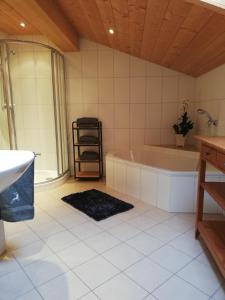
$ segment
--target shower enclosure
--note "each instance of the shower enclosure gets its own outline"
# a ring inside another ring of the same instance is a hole
[[[36,42],[12,40],[0,40],[0,150],[7,149],[32,150],[36,154],[35,167],[35,183],[41,183],[51,181],[63,176],[68,172],[68,152],[66,122],[66,108],[64,60],[62,55],[54,48]]]

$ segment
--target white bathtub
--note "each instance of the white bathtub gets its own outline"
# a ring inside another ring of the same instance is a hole
[[[130,195],[152,205],[170,212],[194,212],[197,192],[197,180],[198,174],[197,170],[199,157],[199,152],[181,150],[154,146],[145,146],[139,151],[132,151],[124,153],[109,153],[106,157],[106,185],[122,193]],[[219,208],[206,192],[205,197],[205,212],[210,213],[218,213],[222,211]],[[207,170],[207,176],[206,180],[211,181],[225,181],[225,176],[212,168]]]

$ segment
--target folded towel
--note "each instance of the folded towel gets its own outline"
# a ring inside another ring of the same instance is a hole
[[[93,127],[97,126],[98,122],[98,119],[97,118],[85,117],[83,118],[78,118],[77,121],[77,126],[80,127]]]
[[[99,142],[98,138],[95,136],[81,136],[79,139],[79,143],[88,144],[98,144]]]
[[[96,152],[92,151],[85,151],[80,155],[80,159],[83,160],[98,160],[99,156],[100,155]]]
[[[34,160],[27,168],[23,175],[13,184],[8,188],[1,193],[0,194],[0,219],[4,221],[15,222],[33,219],[34,215],[34,205],[33,207],[34,199]]]

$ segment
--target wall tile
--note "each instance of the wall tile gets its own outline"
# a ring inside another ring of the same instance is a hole
[[[129,128],[130,126],[130,105],[128,104],[116,104],[115,107],[115,128]]]
[[[129,129],[115,129],[115,150],[120,151],[126,151],[130,149],[130,140]]]
[[[145,104],[131,104],[130,109],[130,127],[133,128],[145,128]]]
[[[169,128],[177,121],[178,115],[178,104],[176,103],[163,103],[162,108],[162,128]]]
[[[114,51],[114,76],[117,77],[129,77],[130,75],[130,56],[127,54],[123,53],[119,51]]]
[[[162,77],[163,71],[163,67],[159,66],[159,65],[148,62],[146,63],[147,69],[147,76],[152,77],[150,76],[155,77]]]
[[[153,144],[151,145],[160,145],[161,141],[161,130],[159,129],[145,129],[145,144],[149,145]]]
[[[157,104],[153,103],[151,104],[147,104],[146,109],[146,123],[145,127],[148,128],[159,128],[161,127],[162,119],[162,104]]]
[[[114,104],[100,104],[99,107],[99,117],[102,122],[104,128],[114,128]]]
[[[83,76],[86,77],[97,77],[98,75],[98,52],[96,51],[86,51],[86,50],[82,52],[82,64]]]
[[[144,78],[140,78],[136,77],[138,78],[131,78],[130,81],[130,97],[131,103],[145,103],[146,99],[146,79]]]
[[[69,53],[65,53],[66,70],[66,74],[67,78],[78,78],[82,77],[82,61],[81,52],[67,52]]]
[[[167,77],[163,78],[163,94],[162,98],[163,102],[174,102],[178,101],[178,78],[177,76],[175,77]]]
[[[146,85],[147,85],[146,92],[147,93],[146,97],[146,101],[149,103],[158,103],[162,101],[162,78],[160,77],[149,77],[151,78],[147,78]]]
[[[112,78],[99,78],[99,102],[102,103],[113,103],[114,101],[114,79]]]
[[[68,78],[66,82],[67,84],[67,99],[68,103],[80,103],[83,101],[82,92],[82,79],[78,78],[75,78],[71,77],[73,78]]]
[[[98,103],[99,102],[98,85],[98,80],[96,79],[84,78],[82,84],[83,101],[86,102]]]
[[[128,78],[115,78],[114,80],[115,98],[115,103],[129,103],[130,99],[130,79]]]
[[[113,50],[109,51],[99,51],[99,57],[98,61],[99,75],[101,77],[113,77],[114,73],[114,63],[113,54]]]
[[[133,77],[145,77],[146,75],[146,71],[147,67],[146,66],[146,62],[143,60],[136,57],[132,57],[131,55],[130,66],[130,76]]]

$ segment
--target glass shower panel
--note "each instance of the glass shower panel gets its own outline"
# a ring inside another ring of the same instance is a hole
[[[1,52],[0,53],[0,150],[3,150],[10,149],[10,143],[9,128],[7,112],[7,108],[6,101],[4,93],[4,87],[2,63],[2,59]]]
[[[43,182],[58,177],[56,143],[55,138],[56,134],[55,130],[54,107],[52,83],[51,60],[51,50],[35,44],[27,43],[15,44],[11,42],[8,43],[9,49],[10,74],[15,116],[15,124],[17,136],[17,145],[18,149],[31,150],[37,154],[35,162],[35,183]]]
[[[53,83],[55,103],[56,124],[57,130],[57,138],[58,160],[58,165],[60,174],[63,174],[68,171],[68,151],[67,136],[67,132],[66,125],[67,127],[66,118],[66,106],[65,97],[66,99],[65,90],[65,83],[64,62],[63,57],[58,53],[53,51],[52,54],[53,78]]]

